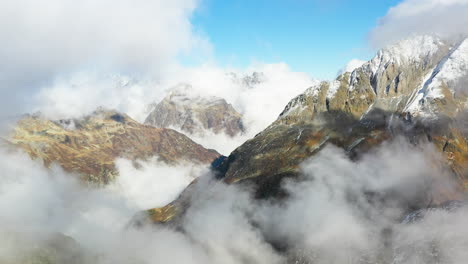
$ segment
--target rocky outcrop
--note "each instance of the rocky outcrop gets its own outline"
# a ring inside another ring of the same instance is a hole
[[[10,138],[11,143],[25,150],[31,157],[42,159],[47,167],[56,162],[67,171],[78,173],[84,180],[99,183],[109,183],[117,174],[114,161],[118,157],[134,160],[144,160],[156,156],[161,160],[169,164],[174,164],[185,161],[203,164],[209,164],[220,156],[215,150],[209,150],[194,142],[184,135],[171,129],[157,128],[140,124],[126,115],[113,111],[98,110],[91,115],[78,119],[52,121],[39,116],[27,116],[18,122]]]
[[[224,133],[230,136],[234,136],[243,132],[244,128],[242,122],[242,116],[234,109],[232,105],[227,103],[224,99],[216,97],[202,97],[194,93],[189,85],[180,85],[171,91],[160,103],[156,104],[151,112],[145,121],[145,124],[161,128],[173,128],[182,132],[202,136],[209,130],[215,134]]]
[[[468,40],[452,45],[430,36],[421,36],[406,40],[382,50],[370,61],[350,73],[344,73],[333,82],[323,82],[308,89],[289,103],[276,121],[266,129],[231,153],[217,169],[217,177],[227,183],[247,184],[254,187],[257,198],[277,198],[282,196],[281,184],[282,178],[299,176],[299,166],[303,161],[317,153],[327,144],[333,144],[345,150],[353,160],[381,143],[397,137],[405,137],[410,144],[417,145],[421,143],[433,144],[445,159],[442,163],[434,165],[449,168],[457,178],[459,188],[455,193],[439,190],[439,197],[432,196],[426,203],[439,203],[449,199],[457,199],[461,191],[468,188],[468,147],[466,123],[459,120],[466,120],[468,103],[466,84],[462,82],[468,72]],[[155,222],[170,222],[183,212],[190,195],[190,186],[178,200],[163,208],[148,210],[149,215]],[[414,204],[415,209],[423,204]]]

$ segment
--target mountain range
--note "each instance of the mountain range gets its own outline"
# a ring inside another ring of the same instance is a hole
[[[252,139],[237,148],[216,168],[217,179],[229,184],[243,184],[255,187],[256,197],[261,198],[282,197],[281,183],[286,178],[296,178],[300,176],[300,163],[321,152],[328,143],[342,148],[352,159],[356,159],[388,141],[404,138],[408,144],[417,145],[430,144],[446,159],[436,166],[449,168],[451,180],[457,181],[457,187],[453,189],[439,189],[437,185],[427,189],[427,196],[420,201],[406,201],[408,209],[421,207],[463,197],[468,187],[468,149],[466,119],[468,100],[465,80],[468,72],[468,38],[455,43],[447,43],[433,36],[418,36],[403,41],[379,51],[374,58],[351,72],[345,72],[334,81],[321,83],[308,89],[290,101],[276,121]],[[150,218],[157,222],[170,222],[175,219],[189,207],[190,198],[198,188],[190,186],[178,199],[165,207],[148,210]]]
[[[291,195],[285,188],[285,182],[303,181],[303,164],[312,158],[322,155],[332,148],[338,149],[350,160],[357,163],[364,157],[375,154],[377,149],[393,142],[398,142],[414,150],[423,152],[429,149],[436,154],[428,157],[433,170],[441,173],[434,175],[424,187],[407,196],[392,192],[377,192],[373,190],[361,190],[372,204],[395,204],[404,209],[400,217],[404,224],[420,220],[427,211],[436,208],[455,210],[464,204],[456,201],[466,199],[468,187],[468,39],[449,41],[428,35],[409,38],[379,51],[375,57],[345,70],[335,80],[319,82],[291,100],[273,123],[225,157],[192,141],[189,136],[217,133],[235,136],[245,132],[241,114],[223,98],[202,96],[194,93],[189,85],[181,85],[172,90],[161,102],[152,105],[152,110],[142,125],[122,112],[100,109],[80,119],[50,120],[40,115],[28,115],[18,122],[10,137],[0,141],[0,146],[22,148],[33,158],[42,160],[47,167],[56,162],[67,171],[77,173],[84,182],[96,182],[102,185],[112,182],[118,175],[114,161],[120,157],[135,161],[156,157],[170,165],[188,162],[211,165],[211,172],[196,179],[170,204],[138,213],[127,227],[140,227],[147,224],[172,228],[184,232],[184,217],[190,209],[196,211],[201,194],[210,192],[210,185],[206,186],[206,180],[238,186],[248,190],[257,201],[268,201],[281,207]],[[252,89],[262,80],[262,73],[257,73],[241,80]],[[265,237],[274,249],[281,252],[289,250],[284,241],[270,240]],[[287,263],[299,263],[299,259],[295,254]],[[383,237],[392,231],[385,228]],[[255,227],[256,221],[248,219]]]

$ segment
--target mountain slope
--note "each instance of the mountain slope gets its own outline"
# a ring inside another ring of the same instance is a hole
[[[412,208],[459,198],[461,189],[468,189],[468,147],[466,123],[461,122],[467,115],[466,83],[463,79],[467,72],[464,62],[464,41],[452,46],[434,37],[428,36],[418,36],[382,50],[370,61],[350,73],[345,73],[332,82],[323,82],[308,89],[289,103],[276,121],[266,129],[231,153],[218,168],[217,177],[227,183],[239,183],[254,187],[258,198],[277,198],[282,196],[281,181],[287,177],[298,177],[300,173],[299,167],[302,162],[319,152],[329,143],[344,149],[352,159],[357,159],[363,154],[387,141],[403,137],[408,143],[413,145],[426,144],[432,145],[445,159],[433,166],[449,168],[458,184],[458,190],[429,190],[423,203],[408,205]],[[174,219],[185,210],[192,188],[189,188],[179,199],[164,208],[154,209],[148,211],[154,222],[167,222]],[[414,99],[424,87],[432,87],[429,91],[441,91],[436,98],[427,91],[419,101]],[[459,71],[446,70],[454,74],[444,74],[444,64],[449,69],[462,69]],[[441,82],[432,81],[428,86],[428,78]],[[416,103],[418,108],[410,108]],[[448,80],[448,76],[455,77]]]
[[[120,157],[132,160],[145,159],[156,156],[161,160],[169,164],[173,164],[185,161],[208,164],[220,156],[216,151],[205,149],[182,134],[170,129],[156,128],[140,124],[126,115],[113,111],[98,110],[91,115],[78,120],[69,120],[51,121],[39,116],[29,116],[19,121],[12,134],[10,141],[15,145],[23,149],[33,157],[42,159],[47,166],[56,162],[67,171],[79,173],[85,180],[100,183],[106,183],[112,180],[117,174],[114,162],[115,159]]]

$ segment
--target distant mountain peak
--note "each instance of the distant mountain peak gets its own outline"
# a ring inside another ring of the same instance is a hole
[[[231,104],[227,103],[225,99],[213,96],[203,96],[198,93],[188,84],[181,84],[170,90],[167,96],[160,102],[154,105],[152,110],[146,119],[145,124],[157,127],[172,128],[190,134],[202,136],[209,131],[217,134],[224,133],[230,136],[238,135],[244,131],[241,114],[237,112]]]
[[[266,76],[263,72],[259,72],[255,71],[254,72],[246,74],[239,74],[232,72],[227,74],[231,77],[231,78],[233,82],[241,85],[248,88],[254,88],[258,85],[266,81]]]

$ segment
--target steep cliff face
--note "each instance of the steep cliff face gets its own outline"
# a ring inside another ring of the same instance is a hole
[[[434,166],[448,167],[458,179],[459,191],[468,188],[468,148],[466,120],[468,103],[466,81],[468,52],[466,51],[468,39],[452,45],[430,36],[421,36],[406,40],[380,51],[373,59],[351,72],[344,73],[333,82],[323,82],[308,89],[289,103],[276,121],[266,129],[231,153],[217,169],[217,177],[227,183],[240,183],[255,187],[257,198],[282,196],[280,181],[286,177],[298,177],[300,163],[319,152],[326,144],[332,144],[344,149],[352,159],[358,159],[360,155],[379,145],[383,142],[402,136],[411,144],[431,144],[445,157],[444,161]],[[190,187],[181,198],[166,207],[149,211],[151,218],[157,222],[168,222],[182,212],[187,203],[183,201],[189,195]],[[441,191],[439,197],[431,197],[435,203],[459,197],[460,193]]]
[[[23,149],[34,158],[39,158],[48,166],[53,163],[58,163],[67,171],[79,173],[84,180],[100,183],[106,183],[110,181],[117,175],[114,160],[120,157],[132,160],[145,159],[156,156],[161,160],[169,164],[174,164],[184,161],[206,164],[210,163],[220,155],[216,151],[206,149],[182,134],[170,129],[158,128],[140,124],[126,115],[113,111],[98,110],[91,115],[81,119],[52,121],[39,116],[29,116],[19,121],[10,138],[11,143]]]
[[[230,136],[238,135],[244,131],[241,114],[236,111],[233,106],[227,103],[224,99],[216,97],[203,97],[194,94],[190,85],[181,85],[171,91],[168,96],[164,98],[161,102],[155,105],[154,108],[146,119],[144,124],[162,128],[173,128],[186,133],[203,136],[208,130],[216,134],[224,133]]]

